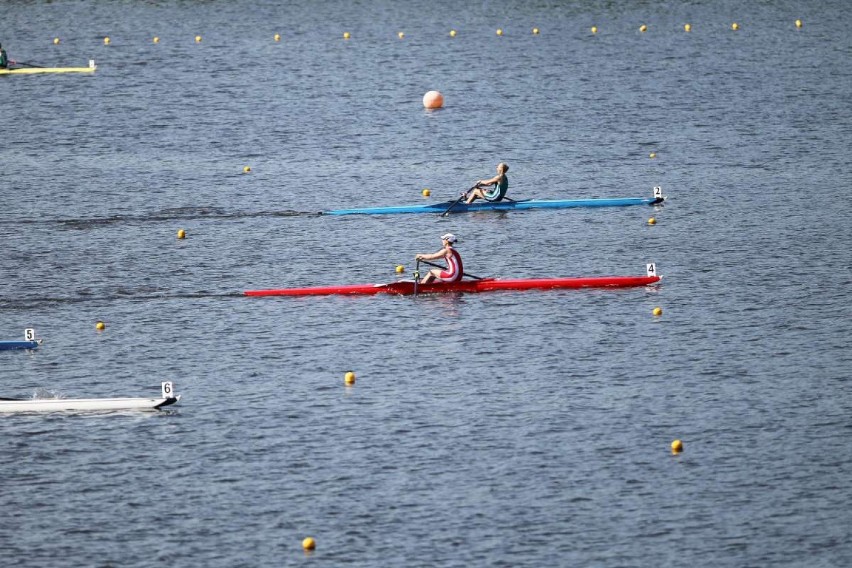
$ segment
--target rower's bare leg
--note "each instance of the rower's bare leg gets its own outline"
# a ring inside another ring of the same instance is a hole
[[[422,284],[428,284],[436,280],[440,273],[440,269],[431,269],[422,279],[420,282]]]
[[[472,203],[475,199],[479,198],[483,198],[483,194],[481,189],[477,188],[473,189],[471,193],[466,201],[466,205]]]

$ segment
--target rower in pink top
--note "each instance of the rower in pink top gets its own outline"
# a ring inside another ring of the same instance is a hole
[[[417,254],[415,260],[433,260],[443,258],[447,264],[446,269],[435,268],[430,270],[420,281],[421,284],[426,284],[437,281],[446,282],[456,282],[462,279],[463,275],[463,266],[461,256],[453,246],[457,241],[457,237],[450,232],[441,236],[443,248],[432,254]]]

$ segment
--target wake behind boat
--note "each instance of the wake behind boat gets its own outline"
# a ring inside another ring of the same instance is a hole
[[[617,288],[647,286],[660,281],[662,277],[656,274],[655,264],[647,264],[647,272],[645,276],[612,276],[510,279],[485,278],[447,283],[437,283],[423,284],[410,280],[399,281],[385,284],[363,284],[258,290],[250,290],[243,292],[247,296],[310,296],[333,295],[366,295],[389,294],[404,295],[450,293],[472,293],[509,290],[515,291],[590,288]]]
[[[420,213],[460,213],[478,211],[506,211],[536,209],[550,209],[629,206],[638,205],[656,205],[661,203],[666,199],[662,194],[662,190],[659,186],[654,188],[653,197],[645,198],[636,197],[614,198],[599,198],[548,200],[531,199],[523,200],[508,200],[496,202],[476,202],[469,205],[464,203],[452,201],[423,205],[395,206],[332,210],[320,213],[326,215],[385,214]]]
[[[62,411],[132,410],[156,410],[177,403],[182,396],[173,394],[173,382],[162,382],[162,392],[160,398],[100,398],[78,399],[48,398],[41,399],[33,398],[28,399],[0,398],[0,413]]]

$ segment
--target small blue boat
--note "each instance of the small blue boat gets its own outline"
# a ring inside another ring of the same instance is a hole
[[[8,340],[0,341],[0,350],[32,350],[37,348],[43,341],[43,339],[37,338],[34,329],[29,328],[25,330],[24,336],[25,340]]]
[[[327,215],[386,214],[419,213],[428,213],[443,214],[449,209],[449,213],[460,213],[478,211],[509,211],[535,209],[606,207],[642,205],[655,205],[661,203],[665,200],[659,189],[655,187],[655,196],[648,198],[596,198],[553,200],[539,200],[535,199],[519,200],[508,200],[497,202],[478,201],[469,205],[452,201],[424,205],[394,206],[332,210],[321,213]]]
[[[38,340],[28,341],[22,341],[0,341],[0,350],[34,349],[38,347],[40,343]]]

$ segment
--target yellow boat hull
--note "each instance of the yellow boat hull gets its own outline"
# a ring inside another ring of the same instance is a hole
[[[25,74],[63,73],[93,73],[96,69],[96,67],[60,67],[55,68],[41,67],[27,67],[29,68],[0,69],[0,75]]]

